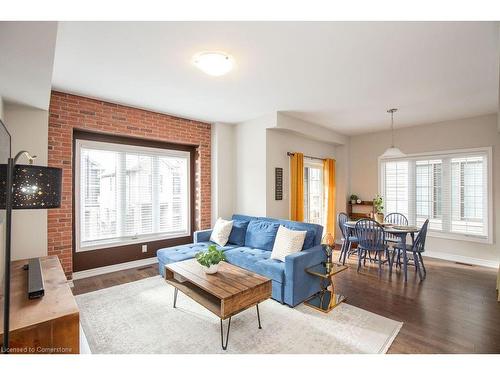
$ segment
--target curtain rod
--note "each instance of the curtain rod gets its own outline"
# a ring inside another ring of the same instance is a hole
[[[312,156],[304,155],[305,158],[313,159],[317,160],[321,160],[323,161],[327,159],[323,158],[315,157]],[[296,154],[293,152],[287,152],[287,156],[292,156]]]

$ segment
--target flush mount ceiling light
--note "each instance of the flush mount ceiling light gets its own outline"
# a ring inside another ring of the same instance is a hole
[[[233,68],[234,64],[234,59],[229,55],[222,52],[202,52],[197,54],[193,58],[193,62],[196,67],[205,73],[212,76],[221,76],[229,72]]]
[[[405,155],[400,149],[394,146],[394,114],[397,110],[396,108],[393,108],[386,111],[391,114],[391,147],[388,148],[381,156],[381,158],[391,158],[404,157]]]

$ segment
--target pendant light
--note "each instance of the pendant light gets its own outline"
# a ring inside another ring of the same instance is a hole
[[[397,110],[397,108],[393,108],[386,111],[391,114],[391,147],[388,148],[381,156],[381,158],[395,158],[402,157],[406,156],[400,149],[394,146],[394,114]]]

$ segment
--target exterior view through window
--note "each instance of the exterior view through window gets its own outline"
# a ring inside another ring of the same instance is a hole
[[[411,224],[422,225],[427,218],[430,222],[430,230],[450,235],[489,240],[491,236],[489,225],[489,212],[491,201],[489,194],[489,174],[488,170],[489,154],[486,150],[476,152],[444,154],[381,161],[380,176],[381,191],[385,201],[385,213],[400,212],[407,216]]]
[[[77,140],[76,146],[77,150],[75,172],[76,186],[79,191],[76,195],[77,229],[77,251],[127,244],[139,240],[155,240],[189,235],[190,231],[190,159],[190,152],[142,147],[83,140]]]
[[[321,225],[324,225],[324,210],[323,187],[323,168],[322,163],[315,163],[311,161],[304,161],[304,221]]]

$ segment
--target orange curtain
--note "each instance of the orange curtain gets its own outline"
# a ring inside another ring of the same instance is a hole
[[[335,237],[335,201],[336,195],[335,172],[335,160],[331,159],[325,159],[323,163],[324,189],[324,194],[325,220],[326,224],[325,231],[326,233],[330,233]]]
[[[290,162],[291,179],[290,184],[290,192],[291,202],[290,219],[296,221],[304,221],[304,157],[302,153],[295,153],[291,155]]]

